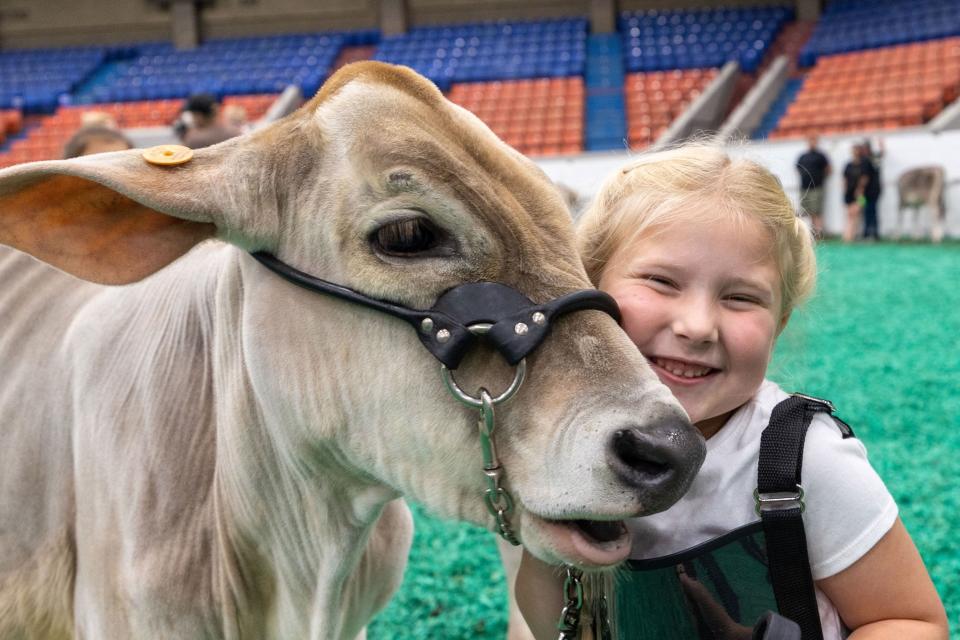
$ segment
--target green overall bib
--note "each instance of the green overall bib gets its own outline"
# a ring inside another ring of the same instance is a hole
[[[799,625],[802,640],[823,640],[801,517],[804,506],[800,475],[804,437],[814,415],[819,412],[832,414],[833,406],[828,402],[796,394],[776,405],[761,437],[757,490],[754,495],[760,520],[686,550],[667,556],[626,562],[615,582],[615,607],[617,637],[623,640],[750,640],[760,618],[771,611]],[[834,417],[844,438],[854,436],[849,426]]]

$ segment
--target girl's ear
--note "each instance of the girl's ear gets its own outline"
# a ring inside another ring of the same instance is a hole
[[[124,284],[142,279],[176,259],[200,241],[219,235],[234,237],[241,235],[236,211],[239,198],[231,190],[229,157],[244,144],[239,138],[198,152],[187,163],[177,166],[154,165],[145,159],[143,149],[93,155],[70,160],[31,163],[0,171],[0,243],[14,247],[75,276],[102,284]],[[244,188],[234,180],[234,189]]]
[[[777,330],[776,334],[779,338],[779,336],[786,327],[792,314],[792,310],[783,313],[779,321]]]

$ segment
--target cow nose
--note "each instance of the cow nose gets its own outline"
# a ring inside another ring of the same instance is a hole
[[[689,486],[703,461],[706,451],[704,440],[698,431],[682,418],[664,418],[650,425],[622,428],[613,433],[608,443],[608,464],[617,477],[626,485],[637,492],[642,501],[644,514],[653,513],[667,508],[683,495]]]

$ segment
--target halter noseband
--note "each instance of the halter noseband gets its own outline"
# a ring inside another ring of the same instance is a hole
[[[516,365],[539,346],[550,332],[552,320],[573,311],[593,309],[605,312],[619,322],[620,316],[618,305],[612,297],[601,291],[589,289],[570,293],[543,304],[535,304],[522,293],[506,285],[493,282],[464,283],[443,292],[431,309],[419,310],[367,296],[352,289],[314,277],[296,269],[267,253],[259,252],[252,254],[260,263],[287,280],[304,288],[372,308],[403,320],[415,328],[422,343],[433,356],[449,369],[456,369],[469,349],[480,339],[486,340],[512,365]],[[471,328],[479,325],[490,325],[482,332]]]

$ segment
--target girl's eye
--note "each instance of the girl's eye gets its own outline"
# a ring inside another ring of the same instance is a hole
[[[731,301],[736,303],[756,305],[760,305],[761,301],[757,298],[753,296],[744,294],[734,294],[727,297],[727,299]]]
[[[665,287],[676,288],[676,283],[666,277],[659,275],[652,274],[643,276],[644,279],[651,283]]]
[[[375,249],[386,255],[401,257],[421,257],[425,254],[431,254],[441,247],[441,234],[426,218],[409,218],[390,222],[377,229],[370,235],[369,240]]]

